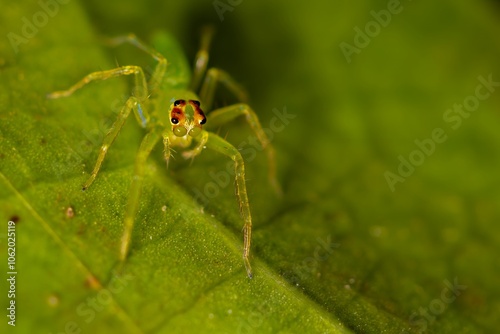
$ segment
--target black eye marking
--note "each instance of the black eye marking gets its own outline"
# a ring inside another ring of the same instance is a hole
[[[201,126],[202,125],[206,123],[206,118],[203,118],[200,122]]]
[[[185,101],[183,100],[177,100],[175,101],[174,102],[174,106],[178,106],[185,103]]]
[[[171,122],[174,124],[178,124],[179,122],[180,121],[176,118],[171,118]]]
[[[196,106],[200,107],[200,102],[196,100],[192,100],[190,101],[196,105]]]

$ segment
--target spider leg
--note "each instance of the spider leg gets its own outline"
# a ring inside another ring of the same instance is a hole
[[[200,45],[199,50],[195,57],[195,61],[193,74],[190,86],[190,90],[196,92],[200,84],[206,71],[209,58],[209,49],[215,30],[213,26],[205,26],[202,31]]]
[[[102,80],[125,75],[135,75],[135,79],[136,95],[128,98],[125,104],[120,111],[116,119],[111,128],[107,133],[101,146],[99,155],[91,175],[83,186],[83,190],[87,189],[95,179],[108,150],[116,138],[129,115],[132,109],[137,120],[142,127],[146,127],[149,120],[149,115],[147,111],[147,106],[146,102],[148,97],[147,86],[144,74],[141,68],[137,66],[123,66],[115,69],[95,72],[89,74],[72,86],[66,90],[53,92],[48,95],[48,98],[57,98],[69,96],[79,89],[93,81]]]
[[[236,97],[240,102],[247,102],[248,98],[245,89],[240,85],[226,72],[217,68],[210,68],[207,73],[207,65],[209,58],[209,49],[215,30],[212,25],[203,28],[200,44],[200,48],[195,57],[194,69],[192,79],[190,86],[191,91],[196,92],[205,75],[205,78],[202,85],[199,93],[201,101],[203,101],[203,107],[206,112],[211,110],[216,87],[219,82],[226,86]]]
[[[142,141],[135,160],[133,177],[126,206],[124,221],[124,232],[121,239],[120,254],[120,260],[123,262],[126,258],[129,251],[132,232],[134,225],[135,218],[138,208],[140,194],[143,180],[144,170],[147,158],[161,137],[157,129],[153,129],[152,131],[148,132]]]
[[[232,93],[236,96],[237,100],[243,102],[247,102],[248,98],[246,90],[238,83],[225,71],[217,68],[210,68],[207,72],[207,74],[203,83],[199,94],[200,98],[203,103],[204,110],[208,112],[211,110],[214,98],[215,92],[216,87],[219,82],[225,86]]]
[[[263,149],[266,149],[268,164],[268,179],[277,194],[281,195],[282,191],[276,176],[276,162],[275,151],[261,125],[257,116],[251,107],[246,104],[236,104],[211,111],[209,121],[206,125],[212,128],[217,127],[234,119],[239,116],[244,115],[247,122],[255,134]]]
[[[243,259],[248,277],[252,279],[252,270],[250,264],[249,258],[251,242],[251,236],[252,222],[250,208],[247,194],[243,159],[238,149],[222,138],[215,134],[206,132],[208,139],[206,143],[207,148],[211,149],[224,155],[230,158],[234,161],[235,174],[236,194],[239,205],[240,213],[244,223],[243,229],[244,237]]]
[[[135,108],[135,115],[137,120],[142,127],[146,127],[147,123],[149,120],[149,115],[144,105],[148,97],[148,90],[144,73],[141,67],[131,65],[129,66],[122,66],[114,69],[94,72],[89,74],[69,88],[65,90],[53,92],[47,95],[47,98],[52,99],[71,96],[77,90],[94,81],[102,80],[127,75],[135,75],[135,81],[134,92],[135,102],[137,102],[137,108]]]
[[[108,149],[112,144],[118,135],[125,122],[129,115],[132,108],[136,114],[139,113],[140,104],[136,98],[132,96],[127,100],[125,104],[122,108],[116,120],[113,124],[111,128],[107,133],[101,146],[99,154],[93,170],[90,176],[83,186],[83,190],[86,190],[94,181],[100,169],[102,163],[108,151]]]
[[[105,39],[106,43],[112,46],[117,46],[125,43],[129,43],[145,52],[153,57],[158,63],[153,72],[150,79],[149,84],[149,89],[151,93],[154,93],[161,84],[166,72],[167,64],[167,59],[160,53],[154,49],[148,46],[139,39],[133,34],[127,34],[129,35],[119,36],[109,39]]]
[[[167,170],[168,168],[171,155],[171,146],[170,142],[169,133],[170,132],[166,131],[162,134],[164,148],[163,152],[164,158],[166,162]]]
[[[127,66],[121,66],[114,69],[109,70],[99,71],[93,72],[85,76],[85,77],[69,88],[65,90],[53,92],[47,95],[47,98],[52,99],[63,97],[67,97],[73,94],[77,90],[90,83],[91,82],[101,80],[108,80],[106,79],[127,75],[135,75],[135,86],[140,88],[137,91],[138,94],[134,94],[138,99],[143,100],[147,99],[148,95],[146,82],[144,74],[142,68],[138,66],[131,65]]]
[[[208,133],[204,131],[203,131],[197,139],[198,143],[193,149],[186,151],[182,152],[182,156],[186,159],[193,158],[199,154],[200,154],[204,147],[208,139]]]

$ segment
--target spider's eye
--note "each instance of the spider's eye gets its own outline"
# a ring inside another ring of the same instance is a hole
[[[175,128],[174,129],[173,131],[176,136],[181,137],[185,136],[187,132],[186,128],[183,126],[179,126]]]
[[[204,118],[200,121],[199,125],[200,124],[202,125],[206,123],[206,118]]]
[[[192,137],[197,137],[202,131],[202,129],[198,127],[196,127],[192,128],[189,132],[189,135]]]
[[[182,100],[175,100],[174,102],[174,106],[178,106],[183,102],[185,101]]]
[[[200,102],[196,100],[192,100],[193,103],[199,107],[200,107]]]
[[[178,119],[174,117],[175,118],[171,118],[171,123],[174,124],[178,124],[179,122],[179,120]]]

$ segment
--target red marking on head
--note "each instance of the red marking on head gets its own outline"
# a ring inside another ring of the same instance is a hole
[[[183,124],[185,121],[185,116],[183,108],[178,107],[174,107],[171,111],[170,116],[171,123],[176,124]]]

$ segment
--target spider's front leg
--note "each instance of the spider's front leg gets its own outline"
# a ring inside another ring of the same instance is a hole
[[[243,258],[247,274],[249,278],[252,278],[252,270],[250,264],[249,258],[251,242],[251,236],[252,222],[250,208],[247,193],[245,180],[244,161],[239,151],[227,141],[215,134],[203,131],[207,134],[207,139],[206,144],[207,148],[214,150],[227,156],[233,160],[235,171],[236,194],[239,204],[240,213],[244,223],[243,230],[244,238]]]
[[[273,188],[278,195],[282,196],[282,191],[276,176],[276,164],[275,151],[261,125],[257,116],[251,107],[246,104],[240,103],[214,110],[209,115],[209,121],[206,125],[211,129],[216,128],[226,123],[231,121],[237,117],[244,115],[247,122],[255,134],[263,149],[266,150],[268,162],[268,179]]]

